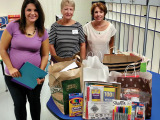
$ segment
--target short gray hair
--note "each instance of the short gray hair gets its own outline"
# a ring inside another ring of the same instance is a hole
[[[64,6],[69,5],[73,7],[75,11],[75,4],[74,0],[62,0],[61,3],[61,10],[62,10]]]

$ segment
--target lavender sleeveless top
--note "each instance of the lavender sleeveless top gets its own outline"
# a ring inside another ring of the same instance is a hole
[[[45,31],[44,35],[41,37],[38,36],[38,31],[36,31],[36,34],[31,38],[28,37],[21,33],[21,31],[19,29],[19,23],[17,22],[12,22],[8,24],[6,28],[8,32],[9,32],[12,37],[11,42],[9,49],[9,56],[12,64],[14,68],[20,69],[22,65],[26,62],[29,62],[33,64],[38,67],[40,67],[41,61],[40,49],[43,41],[47,39],[48,37],[48,33]],[[6,74],[10,75],[9,74],[9,72],[6,66],[5,70]]]

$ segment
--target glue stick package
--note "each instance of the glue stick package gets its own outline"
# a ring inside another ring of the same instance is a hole
[[[69,116],[72,117],[78,116],[82,116],[82,112],[83,100],[83,94],[81,93],[70,93],[69,96]]]

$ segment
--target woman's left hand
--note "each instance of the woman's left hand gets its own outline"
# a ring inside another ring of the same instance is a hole
[[[37,84],[39,84],[39,85],[43,83],[45,79],[45,78],[40,79],[39,77],[37,80]]]

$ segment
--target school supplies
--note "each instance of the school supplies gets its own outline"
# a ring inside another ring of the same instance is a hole
[[[27,62],[19,69],[21,70],[19,70],[22,76],[20,77],[14,77],[12,80],[12,81],[17,83],[31,90],[35,88],[37,85],[37,80],[35,79],[40,78],[44,78],[47,74],[47,73],[36,66],[28,62]]]
[[[69,116],[72,117],[78,116],[82,116],[82,112],[83,98],[83,94],[81,93],[70,93],[69,96]]]
[[[103,93],[103,101],[107,101],[107,99],[115,99],[116,96],[115,95],[116,90],[113,86],[113,88],[105,87]]]
[[[83,99],[84,103],[83,104],[83,118],[86,119],[112,119],[112,114],[114,107],[115,102],[114,99],[119,99],[120,97],[121,85],[117,83],[100,82],[94,81],[86,81],[84,82],[83,93]]]
[[[140,102],[132,102],[132,110],[133,116],[132,114],[131,120],[145,120],[145,104]]]
[[[120,105],[117,106],[116,104],[114,107],[114,112],[113,110],[114,117],[113,115],[112,120],[131,120],[131,113],[132,107],[130,104],[129,106],[123,105],[118,106]]]
[[[113,103],[112,101],[103,102],[99,101],[97,102],[89,101],[88,104],[88,119],[94,119],[98,120],[103,119],[108,120],[112,120],[112,113],[114,108]]]

